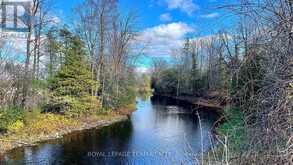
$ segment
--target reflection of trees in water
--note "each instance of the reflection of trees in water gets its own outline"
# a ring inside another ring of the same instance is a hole
[[[125,121],[113,124],[112,126],[106,127],[103,129],[101,129],[100,134],[105,136],[107,137],[114,138],[118,138],[124,141],[124,140],[128,140],[131,135],[133,130],[133,126],[131,121],[130,120],[126,120],[128,121]]]
[[[55,140],[49,141],[44,144],[39,145],[34,147],[20,148],[15,150],[8,155],[10,157],[7,159],[11,160],[11,164],[24,164],[26,163],[33,164],[82,164],[87,161],[90,164],[99,162],[103,163],[105,161],[103,157],[92,157],[88,156],[88,152],[108,152],[114,149],[117,151],[123,151],[127,150],[130,139],[132,135],[133,127],[132,122],[129,120],[121,122],[102,128],[98,129],[94,129],[76,132],[70,134],[59,140]],[[1,165],[1,158],[0,163]]]
[[[57,164],[53,162],[55,162],[60,159],[60,155],[62,155],[63,154],[62,149],[56,142],[58,140],[51,140],[53,141],[48,141],[33,147],[27,147],[23,148],[23,147],[15,149],[8,153],[5,158],[5,162],[4,164],[12,165],[16,164]],[[1,160],[0,163],[1,165]]]
[[[138,164],[141,162],[148,164],[162,162],[166,163],[174,160],[183,162],[182,164],[186,164],[193,159],[184,153],[186,152],[192,156],[197,155],[201,152],[200,142],[204,141],[204,149],[209,148],[210,146],[209,131],[216,117],[213,111],[203,110],[198,112],[202,122],[201,126],[204,139],[200,139],[200,132],[198,116],[187,113],[167,113],[174,110],[178,111],[185,110],[189,111],[191,109],[179,106],[172,99],[164,98],[166,99],[152,97],[152,103],[150,103],[148,98],[146,102],[139,100],[138,105],[139,112],[132,115],[132,120],[121,122],[99,129],[95,129],[77,132],[66,136],[62,139],[47,143],[31,149],[31,157],[34,162],[42,161],[40,154],[48,157],[49,164]],[[122,156],[89,156],[91,152],[108,154],[112,152],[123,153],[130,151],[140,152],[153,151],[161,150],[172,151],[177,155],[172,154],[167,157],[160,157],[159,155],[149,156],[132,156],[128,157]],[[20,153],[18,160],[25,161],[26,157],[24,153]],[[192,149],[193,152],[186,150],[187,146]],[[141,148],[142,143],[146,148]],[[135,131],[133,123],[135,125]]]
[[[151,101],[152,105],[176,105],[176,100],[166,97],[162,96],[155,95],[151,97]]]
[[[130,143],[133,131],[133,126],[131,121],[127,119],[127,121],[117,123],[111,126],[107,127],[106,127],[99,132],[99,136],[96,138],[99,139],[99,143],[94,151],[95,152],[102,152],[106,154],[113,152],[123,152],[128,151],[129,147],[129,143]],[[120,163],[126,161],[125,157],[118,157],[120,156],[114,157],[116,156],[105,157],[101,156],[103,157],[88,157],[89,161],[93,164],[107,164],[111,163],[112,164],[126,164],[124,163]]]
[[[122,151],[126,149],[130,138],[132,134],[133,128],[131,121],[127,120],[128,121],[121,122],[99,129],[89,130],[85,132],[73,136],[79,136],[78,140],[74,142],[74,140],[69,143],[63,143],[64,152],[61,157],[65,157],[57,160],[65,160],[61,163],[67,164],[80,163],[84,163],[84,161],[89,162],[95,163],[104,161],[104,157],[92,157],[88,156],[88,152],[106,152],[104,153],[110,152],[114,149],[117,151]],[[83,158],[86,160],[80,159],[75,159],[78,158]],[[70,153],[70,155],[66,155],[66,153]],[[71,162],[73,161],[81,161],[79,162]]]
[[[24,158],[24,148],[18,148],[16,149],[15,149],[10,152],[8,152],[10,153],[5,156],[7,156],[9,160],[20,160]],[[0,161],[1,163],[1,158]]]

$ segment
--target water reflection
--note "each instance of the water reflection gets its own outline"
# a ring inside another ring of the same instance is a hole
[[[195,163],[194,155],[201,153],[201,142],[203,142],[203,149],[206,150],[211,147],[210,138],[210,130],[216,118],[215,114],[208,112],[200,112],[202,129],[200,130],[197,117],[191,114],[190,109],[177,106],[175,103],[167,99],[148,98],[147,100],[137,99],[137,111],[132,115],[130,120],[112,125],[101,129],[96,129],[74,133],[67,136],[60,140],[50,141],[35,147],[28,147],[15,150],[6,156],[11,164],[30,164],[33,162],[43,162],[40,164],[84,164],[88,165],[93,164],[178,164],[182,163],[187,164]]]

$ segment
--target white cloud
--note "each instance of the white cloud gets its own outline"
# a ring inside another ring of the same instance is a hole
[[[199,16],[202,18],[213,18],[218,17],[221,15],[218,13],[211,13],[203,15]]]
[[[168,22],[172,20],[172,18],[170,14],[169,13],[165,13],[160,15],[160,20],[163,22]]]
[[[58,16],[54,15],[49,15],[47,19],[48,19],[50,27],[51,26],[55,26],[59,25],[62,21],[61,20]]]
[[[181,22],[175,22],[177,23],[163,24],[154,27],[145,29],[139,36],[137,40],[138,42],[142,42],[147,43],[147,47],[145,50],[145,54],[152,56],[166,56],[171,55],[172,51],[172,50],[180,48],[183,44],[184,38],[188,33],[191,33],[195,31],[195,29],[189,25],[185,23]]]
[[[150,71],[149,68],[145,67],[136,67],[135,70],[136,73],[148,73]]]
[[[199,6],[194,3],[193,0],[165,0],[169,9],[178,9],[187,14],[190,16],[192,16],[195,11],[199,9]]]

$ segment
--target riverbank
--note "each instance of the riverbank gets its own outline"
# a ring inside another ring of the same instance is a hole
[[[218,119],[213,123],[211,130],[212,136],[215,140],[215,144],[211,147],[209,151],[203,153],[203,160],[200,160],[205,164],[221,164],[225,161],[225,157],[229,157],[229,161],[233,162],[232,158],[238,158],[234,155],[237,153],[231,152],[227,153],[227,147],[234,150],[241,150],[242,147],[246,138],[245,135],[245,131],[243,127],[243,122],[242,115],[238,109],[234,107],[230,107],[225,99],[224,95],[221,96],[217,94],[212,95],[210,93],[200,97],[190,96],[175,96],[163,94],[155,94],[155,96],[160,97],[167,97],[184,104],[192,105],[200,109],[216,110],[220,115]],[[228,143],[226,140],[229,140],[229,147],[226,143]]]
[[[149,162],[154,162],[157,164],[185,164],[192,159],[186,154],[199,154],[201,146],[201,131],[204,139],[210,139],[209,133],[212,124],[217,120],[218,116],[215,111],[201,111],[200,113],[203,127],[200,129],[195,116],[189,113],[189,106],[185,107],[172,104],[173,99],[163,98],[155,98],[149,99],[137,98],[136,103],[137,107],[137,111],[131,115],[131,119],[99,130],[95,129],[84,131],[79,131],[72,134],[66,135],[63,139],[45,142],[35,147],[24,149],[17,149],[10,152],[5,155],[5,160],[9,161],[15,164],[26,162],[50,162],[47,164],[53,164],[60,161],[63,164],[89,164],[93,162],[100,164],[125,164],[129,163],[134,164],[143,164]],[[97,153],[103,153],[107,154],[110,152],[115,154],[106,158],[103,156],[88,156],[88,152]],[[210,148],[212,142],[205,140],[203,150],[206,151]],[[191,145],[194,152],[191,152],[186,144]],[[173,109],[177,109],[179,113],[173,113]],[[172,153],[173,159],[169,159]],[[124,155],[129,153],[132,155]],[[168,145],[168,148],[163,147]]]
[[[134,107],[128,108],[122,108],[121,110],[114,112],[109,112],[104,114],[98,115],[89,116],[78,118],[72,119],[74,118],[67,118],[61,115],[53,114],[43,114],[39,115],[36,119],[24,127],[16,130],[12,130],[4,134],[0,135],[0,156],[14,149],[20,147],[37,145],[38,143],[50,140],[57,139],[61,138],[66,135],[74,132],[79,131],[96,128],[100,128],[111,125],[115,123],[123,121],[128,120],[128,116],[136,109]]]
[[[177,96],[179,97],[168,95],[158,95],[161,96],[171,98],[178,101],[187,103],[195,106],[201,109],[208,109],[212,110],[215,109],[221,114],[218,119],[214,123],[211,129],[211,133],[215,140],[215,145],[211,147],[209,151],[205,152],[203,155],[203,164],[225,164],[227,161],[231,164],[238,164],[236,163],[242,159],[239,155],[241,152],[245,152],[245,145],[248,144],[247,139],[248,139],[247,134],[248,134],[246,129],[244,126],[244,115],[238,107],[232,106],[228,104],[228,99],[225,99],[225,96],[217,93],[213,93],[207,92],[206,94],[200,97],[184,96]]]
[[[198,108],[198,109],[203,108],[215,109],[216,110],[223,111],[227,103],[228,102],[226,97],[222,94],[218,92],[212,91],[210,91],[205,94],[201,96],[187,96],[189,95],[181,96],[176,96],[168,94],[154,93],[155,96],[159,96],[166,97],[183,102],[185,102],[189,104],[191,104]]]
[[[231,106],[227,106],[224,110],[222,117],[215,123],[213,129],[215,136],[214,136],[217,142],[217,145],[213,146],[210,151],[207,152],[204,156],[204,161],[203,159],[204,164],[239,164],[239,161],[241,161],[241,154],[245,153],[247,150],[245,149],[247,144],[248,135],[247,131],[245,127],[245,123],[244,115],[239,108]]]

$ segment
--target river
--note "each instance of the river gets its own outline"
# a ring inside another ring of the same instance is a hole
[[[6,155],[7,164],[11,164],[15,165],[20,164],[64,164],[73,165],[110,164],[112,165],[119,164],[195,164],[200,157],[202,150],[205,152],[211,148],[213,139],[211,135],[211,129],[218,116],[213,110],[209,111],[199,111],[201,124],[199,124],[199,119],[197,115],[191,114],[191,107],[179,105],[172,100],[165,98],[157,98],[156,97],[143,99],[137,98],[137,110],[131,115],[129,120],[99,129],[94,129],[73,133],[64,137],[63,139],[54,140],[42,143],[37,146],[20,148],[13,150]]]

